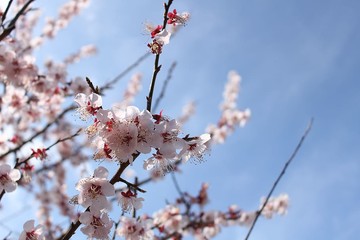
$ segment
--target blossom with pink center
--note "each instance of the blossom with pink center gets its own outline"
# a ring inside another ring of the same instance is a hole
[[[151,225],[151,220],[147,219],[139,219],[131,218],[123,216],[121,219],[121,224],[119,228],[117,230],[117,234],[120,236],[125,238],[125,240],[153,240],[154,238],[154,234],[151,228],[152,224]]]
[[[4,190],[7,192],[12,192],[16,189],[17,185],[16,181],[17,181],[20,179],[21,175],[19,170],[17,169],[12,169],[10,165],[6,164],[2,164],[1,166],[0,164],[0,193]]]
[[[134,193],[130,190],[129,190],[125,192],[121,192],[118,196],[119,205],[120,204],[121,204],[123,212],[128,212],[134,209],[137,210],[141,208],[142,206],[142,201],[144,201],[144,198],[137,198],[135,193]]]
[[[96,210],[109,209],[109,203],[106,197],[115,195],[115,190],[113,185],[107,180],[108,172],[107,168],[102,167],[98,167],[94,172],[94,177],[85,178],[81,179],[76,186],[76,189],[80,192],[78,196],[78,203],[85,207],[85,208],[90,206]]]
[[[112,126],[112,131],[108,132],[101,132],[103,139],[108,146],[111,150],[110,155],[115,158],[122,162],[127,162],[128,160],[131,164],[133,160],[133,155],[136,151],[138,130],[135,124],[130,122],[124,123],[117,122]]]
[[[182,149],[185,145],[185,141],[182,139],[178,137],[178,135],[180,131],[180,126],[174,118],[173,120],[169,121],[164,121],[160,123],[155,125],[155,126],[157,130],[160,135],[161,140],[161,144],[160,146],[156,146],[165,157],[173,158],[174,156],[174,152],[176,155],[176,150],[178,149]]]
[[[182,158],[183,161],[187,161],[192,157],[194,157],[200,161],[204,153],[207,149],[207,146],[204,144],[206,143],[211,139],[210,134],[203,134],[198,137],[193,138],[185,143],[185,146],[179,154],[179,158]]]
[[[26,97],[25,89],[21,88],[18,88],[11,85],[8,85],[6,88],[6,92],[3,98],[2,99],[3,103],[7,104],[11,113],[18,111],[24,107],[25,106],[28,99],[27,95]]]
[[[184,12],[180,14],[178,14],[176,9],[172,10],[174,11],[168,13],[167,18],[168,16],[168,20],[167,23],[169,24],[173,24],[174,26],[179,25],[183,25],[189,20],[190,16],[191,15],[187,12]]]
[[[189,220],[187,217],[182,215],[179,208],[177,206],[171,205],[167,205],[165,208],[158,211],[153,214],[154,224],[154,225],[159,227],[160,228],[164,228],[169,233],[177,232],[181,233],[183,228],[188,224]]]
[[[41,225],[34,226],[35,221],[34,220],[30,220],[26,222],[25,222],[23,226],[23,231],[20,235],[19,240],[45,240],[45,236],[43,234],[43,226]]]
[[[101,96],[95,93],[92,93],[88,96],[82,93],[78,93],[75,98],[75,102],[80,106],[77,110],[80,114],[80,118],[85,121],[89,116],[93,115],[92,116],[96,115],[97,111],[102,107],[102,100]]]
[[[91,239],[95,238],[96,239],[109,239],[109,234],[111,229],[113,225],[113,221],[109,219],[108,215],[106,212],[102,212],[91,209],[90,212],[88,211],[85,212],[80,215],[79,220],[81,223],[85,225],[85,226],[80,229],[81,231]]]

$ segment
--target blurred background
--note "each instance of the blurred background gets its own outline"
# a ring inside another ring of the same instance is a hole
[[[180,116],[182,107],[190,101],[196,101],[196,113],[184,127],[184,133],[202,134],[209,123],[216,123],[220,115],[219,108],[228,71],[235,70],[242,76],[241,88],[238,103],[240,109],[251,108],[252,117],[244,128],[240,128],[222,145],[215,146],[202,164],[188,163],[182,167],[182,173],[176,176],[182,189],[195,195],[203,182],[208,182],[210,201],[206,209],[225,210],[233,203],[245,210],[257,210],[261,197],[267,194],[286,161],[290,156],[312,117],[314,121],[313,128],[299,153],[277,188],[274,195],[288,192],[290,199],[289,213],[284,217],[276,216],[270,220],[260,219],[252,234],[252,240],[277,239],[303,240],[308,239],[358,239],[360,232],[360,208],[359,204],[360,192],[360,30],[359,0],[318,0],[314,1],[276,0],[181,1],[175,0],[172,6],[180,12],[189,11],[192,17],[164,49],[160,61],[162,68],[159,74],[155,96],[159,93],[170,66],[176,60],[177,65],[159,108],[164,114],[174,118]],[[89,6],[52,40],[46,42],[36,52],[39,64],[50,58],[59,62],[85,44],[95,44],[99,50],[97,55],[70,66],[69,76],[88,76],[98,86],[111,80],[146,52],[150,38],[145,29],[145,23],[162,24],[163,2],[158,0],[145,1],[92,0]],[[134,103],[140,108],[147,108],[145,99],[152,74],[154,56],[150,56],[135,69],[125,76],[103,99],[104,105],[109,107],[120,99],[132,75],[140,71],[143,77],[143,89]],[[178,195],[168,175],[164,181],[145,185],[144,206],[138,213],[151,213],[163,207],[166,201],[172,202]],[[15,192],[4,199],[4,205],[12,203],[13,213],[0,214],[0,237],[6,236],[10,229],[21,232],[23,223],[34,210],[21,211],[32,202],[25,204]],[[56,16],[58,8],[67,1],[52,1],[38,0],[32,5],[41,9],[42,15],[36,31],[41,32],[46,16]],[[247,232],[247,228],[232,227],[224,229],[215,240],[243,239]],[[139,176],[146,176],[141,160],[135,162],[133,168]],[[83,239],[84,235],[78,234],[73,239]]]

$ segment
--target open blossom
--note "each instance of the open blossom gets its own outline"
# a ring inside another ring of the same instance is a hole
[[[94,116],[101,107],[102,105],[102,100],[101,96],[95,93],[92,93],[88,96],[82,93],[78,93],[75,98],[75,102],[79,105],[79,108],[76,110],[80,113],[80,117],[82,120],[86,120],[90,115]]]
[[[134,209],[137,210],[141,208],[142,206],[142,201],[144,201],[144,198],[137,198],[135,193],[134,193],[130,190],[129,190],[125,192],[121,192],[118,196],[118,199],[119,203],[122,207],[123,212],[128,212]]]
[[[177,206],[171,205],[167,205],[165,208],[158,211],[153,214],[154,221],[154,225],[160,227],[158,228],[162,228],[166,229],[166,231],[170,233],[177,232],[181,233],[183,228],[187,225],[189,221],[187,217],[182,215],[179,208]]]
[[[188,141],[186,141],[185,146],[183,149],[179,154],[183,161],[187,162],[189,158],[194,157],[197,159],[201,159],[203,154],[207,149],[207,146],[204,144],[210,140],[210,134],[202,134],[201,136],[197,137],[194,138]]]
[[[138,219],[126,217],[125,216],[121,218],[121,224],[119,228],[117,230],[117,234],[120,236],[125,238],[125,240],[153,240],[154,238],[154,234],[152,230],[151,229],[151,220],[147,219],[141,219],[143,218]]]
[[[85,225],[85,226],[80,229],[81,231],[91,239],[95,238],[96,239],[109,239],[109,234],[111,229],[113,225],[113,221],[109,219],[108,214],[105,212],[101,212],[97,210],[93,210],[91,207],[90,211],[85,212],[80,215],[79,220],[81,223]]]
[[[17,181],[20,179],[21,175],[19,170],[17,169],[11,169],[11,166],[7,164],[3,164],[1,165],[0,166],[0,193],[4,190],[7,192],[12,192],[16,189],[17,185],[16,181]]]
[[[43,234],[43,226],[41,225],[34,226],[35,221],[34,220],[30,220],[26,222],[25,222],[23,226],[23,230],[24,229],[19,238],[19,240],[45,240],[45,238]]]
[[[115,195],[115,190],[113,185],[107,180],[108,172],[106,168],[102,167],[98,167],[94,172],[94,176],[93,177],[81,179],[76,186],[76,189],[80,192],[78,196],[78,203],[85,207],[85,208],[91,206],[93,209],[98,210],[106,209],[109,207],[109,203],[106,197]]]

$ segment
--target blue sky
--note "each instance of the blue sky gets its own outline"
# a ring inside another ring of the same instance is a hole
[[[167,115],[175,117],[180,114],[182,106],[190,100],[197,101],[197,112],[185,128],[188,133],[201,134],[209,122],[215,122],[219,116],[218,108],[229,69],[238,71],[243,79],[238,105],[242,108],[249,107],[252,111],[252,117],[247,126],[229,138],[227,144],[214,147],[206,162],[199,165],[187,164],[178,179],[182,188],[195,193],[203,182],[209,182],[211,202],[207,209],[224,209],[234,203],[247,210],[253,210],[258,207],[260,197],[266,195],[284,164],[292,152],[311,118],[315,119],[312,131],[275,193],[288,193],[291,201],[288,216],[258,222],[251,239],[257,240],[270,239],[357,239],[360,232],[359,216],[360,180],[360,82],[359,78],[360,48],[360,16],[358,12],[360,2],[354,0],[302,1],[289,0],[217,1],[186,1],[174,0],[174,7],[180,11],[189,11],[192,15],[191,20],[164,50],[161,60],[163,67],[159,75],[158,90],[172,62],[176,60],[178,64],[161,107]],[[99,54],[70,68],[71,75],[88,76],[98,84],[110,80],[146,51],[146,45],[149,39],[144,30],[144,22],[161,23],[162,1],[104,1],[94,0],[88,8],[72,22],[68,29],[60,32],[58,38],[48,42],[37,52],[40,61],[49,57],[60,60],[85,44],[94,43],[99,48]],[[175,199],[176,193],[170,179],[164,182],[146,186],[147,191],[144,212],[159,209],[166,200]],[[143,91],[136,100],[136,105],[143,109],[153,65],[152,56],[135,70],[143,73]],[[233,227],[222,232],[216,239],[243,239],[247,229]],[[130,73],[120,84],[105,97],[105,105],[117,101],[131,75]],[[44,7],[43,16],[56,14],[56,8],[65,1],[51,2],[37,1],[36,6]]]

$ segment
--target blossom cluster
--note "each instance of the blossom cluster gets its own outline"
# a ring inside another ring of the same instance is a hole
[[[163,46],[169,44],[170,39],[171,35],[171,31],[166,30],[166,24],[165,26],[161,25],[153,26],[149,23],[146,27],[149,32],[152,39],[152,42],[147,45],[152,53],[158,55],[162,53],[162,50]],[[168,13],[167,15],[167,19],[166,23],[174,26],[185,25],[188,20],[189,20],[190,16],[189,12],[184,12],[180,14],[178,13],[176,9],[173,9],[173,11]]]
[[[94,116],[94,123],[87,128],[86,132],[93,140],[98,152],[94,155],[95,159],[113,159],[123,163],[127,162],[132,163],[134,158],[137,154],[148,154],[153,150],[152,156],[144,161],[144,168],[148,170],[164,173],[173,168],[176,161],[187,161],[192,157],[200,160],[207,149],[206,143],[210,140],[210,134],[205,134],[195,137],[179,137],[180,132],[180,124],[174,119],[169,119],[161,114],[152,114],[146,110],[140,111],[136,106],[129,106],[122,108],[103,109],[102,104],[102,99],[100,95],[93,93],[87,96],[83,92],[76,95],[75,100],[79,106],[78,111],[82,120],[84,120],[91,116]]]
[[[235,205],[230,206],[227,211],[209,211],[204,209],[208,198],[207,194],[208,184],[203,184],[197,196],[193,196],[185,192],[181,198],[177,199],[175,203],[166,205],[164,208],[157,211],[152,216],[144,215],[138,218],[124,217],[120,218],[120,225],[116,233],[127,240],[144,239],[142,240],[159,239],[167,239],[171,238],[178,239],[182,239],[182,237],[190,235],[199,240],[211,239],[218,235],[221,231],[223,227],[234,226],[250,226],[252,225],[257,213],[256,211],[250,212],[244,211],[240,209]],[[288,205],[288,199],[287,195],[281,195],[277,198],[283,199],[284,211]],[[269,210],[269,213],[273,214],[275,213],[282,214],[274,208]]]

